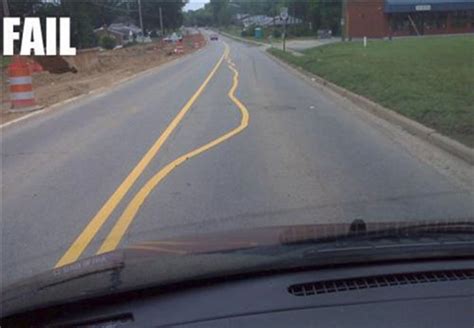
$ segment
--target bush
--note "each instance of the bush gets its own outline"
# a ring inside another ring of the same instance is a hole
[[[278,29],[274,29],[272,32],[272,36],[275,38],[281,38],[282,34],[280,30]]]
[[[242,36],[240,37],[245,37],[249,36],[249,34],[247,30],[242,30],[240,34]]]
[[[115,38],[110,36],[103,36],[100,40],[100,46],[106,49],[110,50],[115,48],[117,44],[117,42]]]
[[[311,36],[312,34],[311,30],[304,24],[300,24],[298,25],[292,26],[288,28],[288,35],[294,36],[296,37],[307,36]]]
[[[253,25],[251,26],[250,26],[246,29],[241,32],[241,36],[244,37],[254,37],[255,35],[255,28],[257,28]]]

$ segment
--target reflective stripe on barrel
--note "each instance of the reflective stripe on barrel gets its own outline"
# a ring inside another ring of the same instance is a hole
[[[30,76],[23,76],[21,77],[10,77],[9,80],[10,85],[17,85],[28,84],[32,84],[32,77]]]
[[[13,92],[15,93],[11,93],[10,99],[13,100],[25,100],[34,99],[34,93],[32,92]]]

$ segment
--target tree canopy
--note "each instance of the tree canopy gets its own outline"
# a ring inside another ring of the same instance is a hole
[[[58,17],[60,16],[71,17],[71,41],[73,45],[79,48],[84,48],[95,46],[96,42],[93,30],[104,25],[109,25],[115,22],[132,22],[139,26],[138,0],[62,0],[57,3],[50,3],[39,0],[8,0],[8,4],[10,11],[10,16],[21,17]],[[183,22],[182,8],[185,6],[187,1],[183,0],[141,0],[142,8],[143,23],[145,31],[157,29],[160,27],[159,14],[159,8],[162,7],[163,24],[165,29],[172,29],[181,26]]]
[[[237,14],[260,15],[275,16],[279,14],[282,7],[287,7],[290,15],[297,18],[301,19],[303,23],[307,25],[311,24],[314,31],[321,28],[328,29],[332,29],[336,34],[340,29],[340,23],[342,4],[342,0],[212,0],[203,8],[195,11],[191,11],[185,14],[185,24],[190,25],[206,26],[204,25],[225,26],[233,23],[233,17]]]

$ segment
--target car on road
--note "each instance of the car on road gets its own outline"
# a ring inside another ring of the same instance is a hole
[[[217,41],[219,39],[217,34],[211,34],[210,36],[210,40],[213,41]]]

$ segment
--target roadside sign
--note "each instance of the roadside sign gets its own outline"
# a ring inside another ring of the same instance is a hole
[[[280,13],[280,18],[285,21],[288,19],[288,8],[286,7],[282,7]]]
[[[416,5],[415,8],[416,11],[431,11],[431,5],[429,4],[427,5]]]

